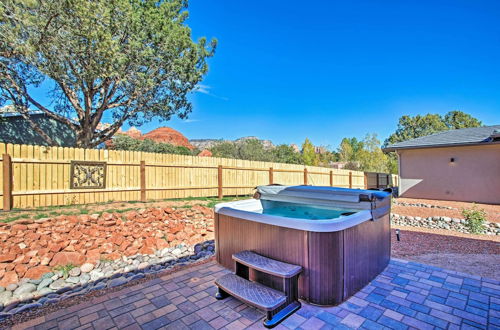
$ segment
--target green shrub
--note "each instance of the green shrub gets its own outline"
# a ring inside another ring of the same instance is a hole
[[[466,220],[466,224],[465,224],[468,229],[470,233],[481,234],[484,230],[483,225],[486,220],[486,212],[482,209],[478,209],[475,204],[472,208],[468,209],[462,209],[462,214]]]
[[[67,264],[65,265],[60,265],[53,268],[55,270],[53,271],[58,271],[62,272],[62,275],[64,279],[67,279],[69,276],[69,271],[77,266],[73,265],[74,264]]]

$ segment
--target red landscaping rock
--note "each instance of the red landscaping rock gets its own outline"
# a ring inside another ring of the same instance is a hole
[[[77,252],[57,252],[59,253],[55,254],[50,263],[50,266],[62,266],[71,264],[72,265],[78,266],[83,264],[86,260],[85,256]]]
[[[34,279],[40,279],[43,274],[51,272],[52,269],[49,267],[45,266],[41,265],[43,266],[38,266],[28,269],[24,275],[25,278]]]
[[[17,274],[19,278],[22,278],[24,276],[28,269],[27,265],[23,264],[17,264],[14,269],[14,270]]]
[[[13,271],[10,271],[6,272],[0,281],[0,286],[5,287],[6,287],[10,284],[12,284],[17,283],[19,279],[17,273]]]
[[[21,224],[15,224],[11,226],[11,230],[16,231],[24,231],[28,229],[29,228],[25,225]]]
[[[0,240],[2,244],[0,248],[0,283],[15,283],[22,277],[37,279],[43,274],[51,271],[53,266],[70,264],[81,265],[86,262],[94,264],[102,258],[115,260],[123,256],[129,256],[137,254],[152,254],[157,250],[184,244],[193,245],[213,238],[213,210],[202,206],[194,206],[190,209],[156,208],[142,209],[121,214],[113,213],[73,216],[61,216],[41,220],[1,224]]]
[[[0,262],[10,262],[16,259],[16,254],[12,253],[8,253],[10,254],[4,254],[0,255]]]
[[[87,251],[86,256],[86,262],[89,263],[95,263],[100,260],[101,256],[99,249],[95,249],[93,250]]]

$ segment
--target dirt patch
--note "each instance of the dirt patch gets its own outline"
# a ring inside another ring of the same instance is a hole
[[[495,236],[477,235],[473,235],[443,230],[437,230],[409,227],[399,227],[401,230],[401,241],[397,241],[394,227],[392,231],[392,256],[398,258],[429,264],[440,267],[480,276],[496,279],[500,279],[500,238]]]
[[[453,218],[458,218],[462,219],[463,217],[461,210],[465,208],[471,208],[475,205],[477,208],[485,210],[487,220],[491,222],[500,222],[500,205],[488,204],[483,204],[464,202],[433,200],[420,199],[398,198],[397,201],[407,203],[423,203],[432,205],[452,207],[457,210],[442,209],[421,207],[394,205],[392,207],[392,212],[402,215],[423,217],[436,216],[445,216]]]

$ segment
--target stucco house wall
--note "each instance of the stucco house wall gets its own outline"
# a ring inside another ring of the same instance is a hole
[[[452,147],[442,147],[398,150],[399,160],[400,182],[399,190],[402,197],[461,201],[484,203],[500,204],[500,143],[486,145],[462,146]],[[450,162],[452,157],[455,162]]]

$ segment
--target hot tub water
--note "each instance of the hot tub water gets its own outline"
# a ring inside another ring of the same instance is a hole
[[[348,209],[328,208],[295,203],[277,201],[261,200],[263,208],[261,213],[264,214],[284,217],[316,220],[333,219],[341,217],[343,214],[348,215],[355,213],[358,210]]]

